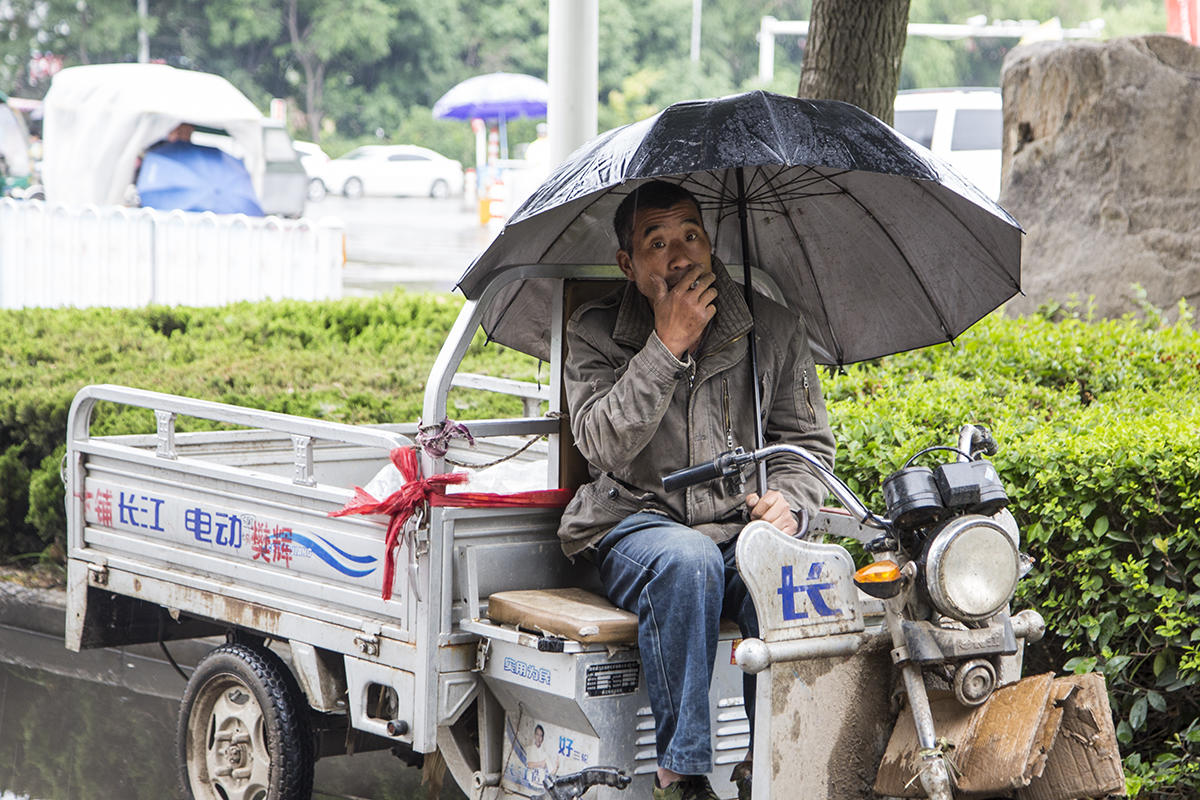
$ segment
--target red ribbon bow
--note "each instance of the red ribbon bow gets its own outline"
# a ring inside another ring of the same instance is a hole
[[[397,448],[391,451],[390,458],[405,479],[405,485],[382,501],[377,500],[360,487],[356,486],[354,498],[338,511],[330,512],[329,516],[337,517],[353,514],[387,514],[391,517],[385,539],[385,545],[382,598],[387,601],[391,596],[395,570],[395,550],[404,525],[420,505],[470,507],[530,507],[551,508],[564,507],[574,493],[568,489],[538,490],[510,494],[476,493],[467,492],[446,494],[445,487],[452,484],[461,484],[468,480],[468,473],[444,473],[421,479],[416,448]]]
[[[429,478],[421,478],[415,448],[394,448],[390,454],[390,459],[405,479],[404,485],[382,501],[378,501],[363,489],[355,486],[355,497],[339,511],[331,512],[330,516],[343,516],[351,514],[386,514],[391,516],[385,539],[385,546],[382,597],[385,601],[391,597],[395,568],[395,551],[403,526],[419,506],[427,502],[431,495],[444,493],[445,485],[464,483],[469,476],[465,473],[449,473],[435,475]]]

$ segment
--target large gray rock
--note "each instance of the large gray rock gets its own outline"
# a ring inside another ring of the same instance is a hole
[[[1194,307],[1200,300],[1200,49],[1168,36],[1145,36],[1098,43],[1044,43],[1014,49],[1005,61],[1002,80],[1004,109],[1004,183],[999,201],[1028,231],[1023,246],[1022,282],[1026,295],[1009,303],[1010,312],[1027,313],[1046,301],[1093,298],[1097,314],[1114,317],[1138,307],[1133,284],[1143,286],[1148,301],[1161,308],[1172,307],[1182,296]]]

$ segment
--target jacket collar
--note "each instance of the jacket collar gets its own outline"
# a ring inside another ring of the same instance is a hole
[[[733,281],[723,264],[714,255],[712,263],[718,297],[716,304],[717,311],[705,332],[702,342],[700,354],[713,351],[746,334],[753,326],[753,321],[745,302],[742,286]],[[648,300],[640,293],[633,281],[628,281],[622,296],[613,332],[613,338],[617,343],[635,348],[643,346],[654,328],[653,310]]]

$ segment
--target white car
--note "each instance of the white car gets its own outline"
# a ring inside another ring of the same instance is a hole
[[[992,200],[999,197],[1001,180],[1001,151],[1003,128],[1001,91],[995,88],[912,89],[898,93],[895,104],[894,127],[901,133],[919,143],[947,161]]]
[[[297,140],[293,142],[293,146],[298,154],[302,165],[309,179],[307,194],[309,201],[319,201],[323,199],[327,192],[326,186],[317,176],[324,166],[330,162],[330,158],[319,145],[311,142]]]
[[[317,168],[316,179],[320,181],[325,190],[340,193],[349,198],[356,198],[366,195],[387,196],[408,195],[441,198],[460,193],[463,187],[463,171],[460,162],[448,158],[430,149],[413,145],[373,145],[360,147]]]

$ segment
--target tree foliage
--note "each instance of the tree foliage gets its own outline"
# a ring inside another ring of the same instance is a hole
[[[398,141],[401,123],[430,108],[442,93],[469,76],[494,71],[515,71],[546,77],[548,8],[544,0],[508,0],[504,4],[432,0],[148,0],[149,16],[139,24],[134,0],[3,0],[0,4],[0,88],[17,96],[41,97],[49,83],[30,69],[30,53],[52,53],[66,65],[135,60],[139,26],[148,31],[151,59],[225,75],[264,110],[272,97],[288,99],[293,129],[310,138],[332,135],[347,148],[362,136]],[[695,62],[690,51],[692,0],[603,0],[600,6],[599,79],[600,125],[609,127],[642,118],[675,101],[759,88],[757,35],[761,18],[810,19],[813,0],[705,0],[701,5],[701,46]],[[957,23],[980,13],[994,19],[1058,19],[1067,27],[1103,16],[1108,36],[1165,30],[1165,11],[1161,0],[911,0],[910,21]],[[945,41],[908,37],[898,86],[998,85],[1002,57],[1016,42],[996,39]],[[805,50],[803,39],[780,35],[775,44],[775,80],[766,88],[786,94],[795,94]],[[470,136],[441,137],[431,128],[421,142],[456,158],[471,160]],[[295,31],[287,23],[295,9]]]

